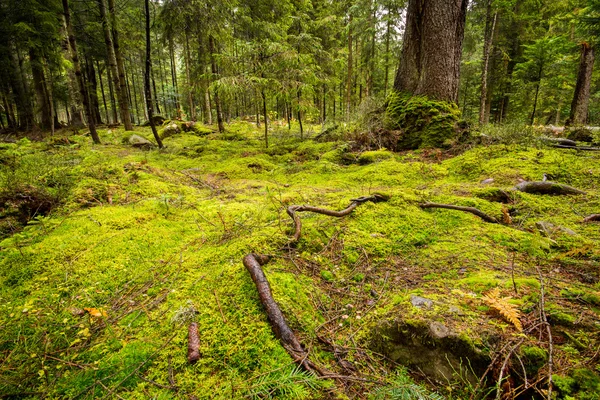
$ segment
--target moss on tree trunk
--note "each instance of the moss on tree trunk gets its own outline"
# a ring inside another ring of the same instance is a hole
[[[456,136],[461,113],[457,105],[453,102],[433,100],[425,96],[413,95],[406,93],[395,91],[388,98],[386,113],[386,124],[388,129],[402,132],[395,149],[414,149],[422,147],[443,147],[449,144]]]

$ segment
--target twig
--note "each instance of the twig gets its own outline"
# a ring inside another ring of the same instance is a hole
[[[225,317],[222,309],[221,306],[218,295],[217,294],[216,289],[213,289],[213,293],[215,297],[218,307],[219,310],[222,317],[224,323],[227,324],[227,321]]]
[[[439,208],[455,210],[467,212],[475,215],[479,217],[485,221],[491,223],[499,223],[498,220],[492,217],[476,208],[472,207],[467,207],[448,204],[444,204],[427,202],[418,205],[422,208]]]

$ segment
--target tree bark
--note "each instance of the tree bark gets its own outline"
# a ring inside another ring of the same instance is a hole
[[[486,10],[486,19],[485,34],[483,54],[483,60],[481,82],[481,92],[480,101],[479,122],[480,125],[487,123],[489,119],[489,114],[487,114],[488,90],[488,76],[490,55],[492,47],[494,33],[498,14],[497,11],[491,17],[492,5],[492,0],[488,0]]]
[[[77,48],[76,41],[70,21],[70,14],[68,0],[62,0],[63,9],[66,27],[69,39],[69,43],[71,52],[71,57],[73,64],[81,98],[83,102],[86,115],[91,136],[95,144],[100,144],[100,140],[96,130],[94,122],[91,113],[90,105],[88,100],[83,81],[82,73],[77,53]]]
[[[264,133],[265,145],[267,149],[269,145],[268,138],[268,121],[267,110],[266,97],[264,89],[261,90],[262,103],[263,107],[264,127]]]
[[[100,109],[98,95],[98,86],[96,77],[96,73],[94,65],[94,60],[90,57],[91,58],[85,57],[86,72],[88,87],[88,92],[90,100],[90,105],[92,110],[92,114],[96,125],[102,124],[102,119],[100,113]]]
[[[464,33],[465,20],[468,0],[410,0],[408,6],[406,28],[404,35],[402,55],[394,85],[395,90],[416,95],[424,95],[433,99],[457,103],[458,96],[461,52]]]
[[[115,80],[115,91],[118,87],[117,95],[122,122],[124,125],[126,131],[134,130],[131,120],[129,105],[126,98],[127,88],[124,63],[120,48],[117,20],[114,0],[108,0],[108,6],[112,28],[111,30],[112,36],[112,44],[111,48],[113,49],[116,62],[117,70],[113,71],[113,75],[119,79],[114,78]],[[103,24],[106,19],[107,18],[103,18]],[[104,5],[104,0],[100,0]],[[121,97],[118,96],[120,92]],[[123,100],[121,104],[121,99]]]
[[[179,101],[177,75],[174,51],[174,47],[173,38],[169,36],[169,51],[171,72],[171,76],[173,85],[174,93],[174,99],[176,110],[176,115],[179,120],[181,117],[181,107]]]
[[[594,47],[587,43],[583,43],[581,47],[581,55],[576,85],[573,100],[572,100],[570,116],[566,124],[567,125],[583,125],[587,122],[587,118],[590,95],[591,80],[595,56],[595,51]]]
[[[149,123],[154,137],[160,149],[164,148],[163,144],[159,136],[154,123],[153,114],[153,101],[151,91],[151,73],[152,69],[151,56],[150,22],[149,4],[149,0],[145,0],[145,17],[146,39],[146,51],[144,83],[146,98],[146,105]]]
[[[114,124],[118,124],[119,122],[117,113],[118,113],[113,87],[113,82],[111,74],[111,69],[107,67],[107,79],[109,88],[109,92],[111,104],[113,122]]]
[[[195,108],[193,94],[193,84],[191,81],[191,58],[189,46],[189,34],[187,30],[185,32],[185,42],[184,57],[186,69],[186,78],[188,86],[188,93],[189,117],[191,120],[195,120]]]
[[[26,84],[20,71],[19,62],[17,54],[18,50],[17,48],[12,48],[8,51],[9,63],[8,67],[9,75],[9,81],[15,98],[18,121],[17,123],[19,128],[25,130],[30,130],[34,125],[34,112],[31,103],[28,98],[28,89]]]

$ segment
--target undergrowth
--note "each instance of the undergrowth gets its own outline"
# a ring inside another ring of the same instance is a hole
[[[4,203],[0,212],[4,235],[0,253],[0,396],[29,398],[47,395],[53,398],[328,398],[406,398],[469,397],[476,384],[458,381],[420,380],[419,387],[403,372],[394,372],[393,353],[382,356],[372,349],[372,340],[384,322],[418,327],[437,322],[491,359],[506,341],[521,337],[515,327],[487,305],[484,296],[494,289],[522,314],[524,345],[549,351],[545,336],[526,332],[540,312],[540,273],[545,283],[545,309],[554,333],[554,371],[558,398],[586,398],[584,386],[570,383],[574,376],[587,376],[592,388],[598,372],[592,350],[598,347],[598,272],[600,232],[596,223],[581,224],[583,216],[600,211],[598,155],[508,143],[475,148],[443,161],[422,150],[398,154],[383,150],[356,154],[344,142],[317,142],[275,134],[267,151],[260,132],[249,123],[235,122],[226,137],[213,133],[180,133],[165,139],[165,150],[141,151],[122,144],[123,129],[99,130],[103,145],[92,145],[88,136],[62,133],[47,142],[20,141],[0,147],[0,178]],[[298,369],[272,333],[254,285],[240,261],[249,252],[275,255],[275,260],[264,267],[276,300],[313,360],[343,375],[367,376],[345,384],[317,378]],[[343,219],[304,214],[302,238],[294,251],[283,251],[292,227],[284,209],[291,204],[308,204],[334,209],[346,208],[350,199],[377,192],[391,195],[387,203],[365,204]],[[512,190],[519,180],[540,180],[544,174],[589,192],[583,198],[536,196]],[[488,224],[470,214],[449,210],[423,211],[418,205],[423,200],[475,207],[501,220],[503,212],[511,212],[512,226]],[[201,359],[195,365],[186,364],[187,324],[193,320],[199,325]],[[530,350],[531,362],[523,361],[544,389],[547,364]],[[47,209],[22,208],[19,194],[53,201]],[[558,229],[543,235],[535,225],[541,220],[574,231],[575,236]],[[432,300],[431,309],[412,306],[411,294]],[[136,134],[152,138],[148,128],[136,128]],[[415,339],[432,344],[426,331]],[[503,203],[494,200],[500,191],[508,193]],[[511,374],[518,381],[518,367]]]

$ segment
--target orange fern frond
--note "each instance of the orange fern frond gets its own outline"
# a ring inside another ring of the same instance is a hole
[[[482,297],[483,301],[489,306],[496,311],[501,315],[509,322],[514,325],[516,329],[520,332],[523,330],[522,325],[520,319],[521,314],[519,310],[513,304],[509,303],[510,297],[500,297],[500,292],[498,288],[494,288]]]

